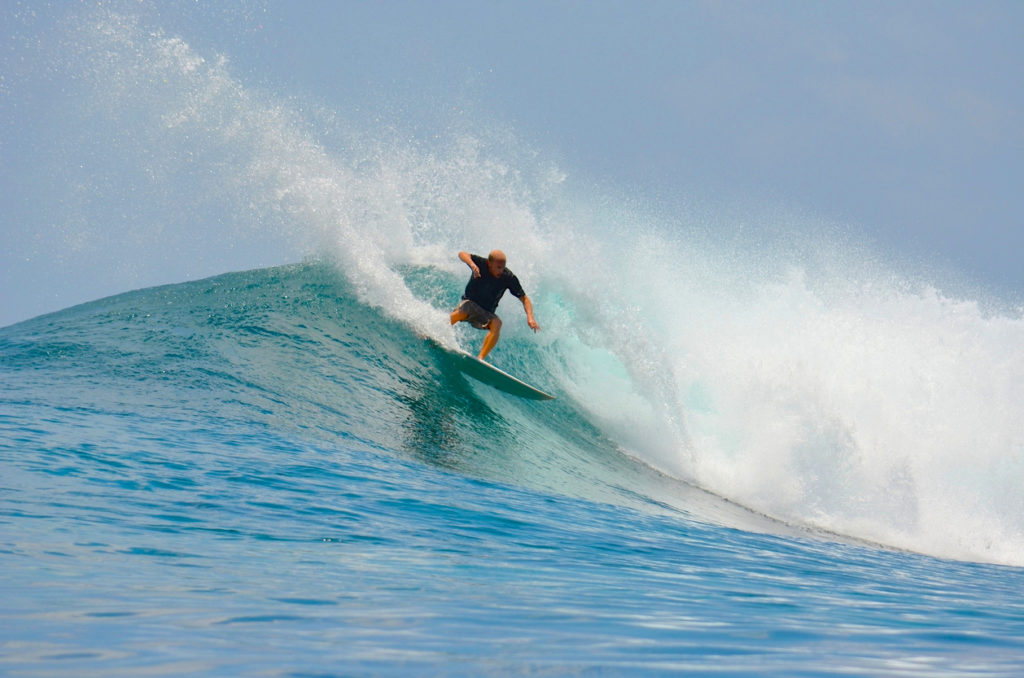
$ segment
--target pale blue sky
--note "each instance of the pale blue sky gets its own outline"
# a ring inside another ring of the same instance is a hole
[[[454,110],[507,127],[575,178],[653,203],[670,215],[675,203],[699,201],[752,214],[780,203],[848,226],[896,257],[939,261],[1012,295],[1024,292],[1024,141],[1024,2],[857,2],[386,2],[112,3],[171,35],[179,35],[202,54],[224,54],[238,79],[284,99],[315,102],[346,117],[391,122],[426,136],[449,123]],[[66,251],[42,258],[33,241],[66,248],[68,223],[62,240],[53,237],[55,211],[35,208],[68,192],[63,168],[75,154],[76,81],[46,57],[60,48],[68,16],[86,5],[7,3],[0,11],[0,219],[3,279],[0,325],[130,287],[173,281],[174,271],[154,261],[120,275],[95,271],[103,260],[77,261]]]

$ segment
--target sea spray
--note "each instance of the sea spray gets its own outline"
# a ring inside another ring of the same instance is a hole
[[[1011,468],[1020,467],[1024,450],[1024,426],[1014,413],[1024,394],[1024,321],[1019,316],[985,313],[977,303],[945,295],[923,282],[914,288],[893,282],[893,276],[870,280],[845,279],[842,267],[815,281],[797,268],[733,282],[720,278],[724,295],[702,291],[695,304],[674,317],[700,318],[700,322],[678,322],[669,337],[675,354],[687,357],[674,364],[680,383],[696,386],[703,397],[688,412],[698,484],[779,518],[911,549],[957,558],[1018,562],[1024,554],[1024,517]]]
[[[708,216],[700,223],[607,204],[607,197],[582,190],[561,171],[494,127],[447,130],[442,140],[428,143],[394,130],[361,130],[248,87],[233,74],[227,58],[201,54],[181,38],[143,26],[136,19],[99,9],[75,33],[101,136],[110,133],[139,190],[126,192],[122,205],[138,205],[133,194],[157,195],[165,206],[203,201],[229,213],[224,231],[199,236],[213,258],[226,242],[268,237],[292,255],[317,254],[334,262],[362,302],[444,342],[480,340],[470,331],[451,332],[444,311],[457,299],[426,298],[411,291],[404,267],[432,268],[457,277],[467,274],[454,257],[456,250],[502,246],[537,306],[543,333],[529,337],[513,298],[503,301],[506,348],[529,339],[539,349],[522,369],[545,372],[583,415],[631,457],[780,520],[942,556],[1024,564],[1024,515],[1015,483],[1024,464],[1024,426],[1016,410],[1024,395],[1024,323],[1018,313],[986,312],[981,304],[896,275],[864,257],[862,248],[844,255],[814,221],[792,220],[778,229],[788,235],[751,246],[725,217]],[[163,242],[163,222],[134,220],[140,243]]]

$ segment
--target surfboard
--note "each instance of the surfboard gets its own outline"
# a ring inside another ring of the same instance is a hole
[[[467,352],[457,349],[442,347],[452,358],[458,368],[465,374],[483,383],[502,391],[522,398],[536,400],[550,400],[556,397],[548,394]]]

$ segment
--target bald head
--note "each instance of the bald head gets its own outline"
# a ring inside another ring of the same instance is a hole
[[[496,249],[490,252],[488,258],[488,268],[491,275],[496,278],[501,276],[505,270],[507,260],[504,252]]]

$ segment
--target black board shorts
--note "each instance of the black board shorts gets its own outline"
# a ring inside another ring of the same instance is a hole
[[[496,317],[496,314],[488,311],[472,300],[463,299],[455,310],[463,312],[467,314],[467,321],[472,325],[478,329],[487,329],[490,322]]]

